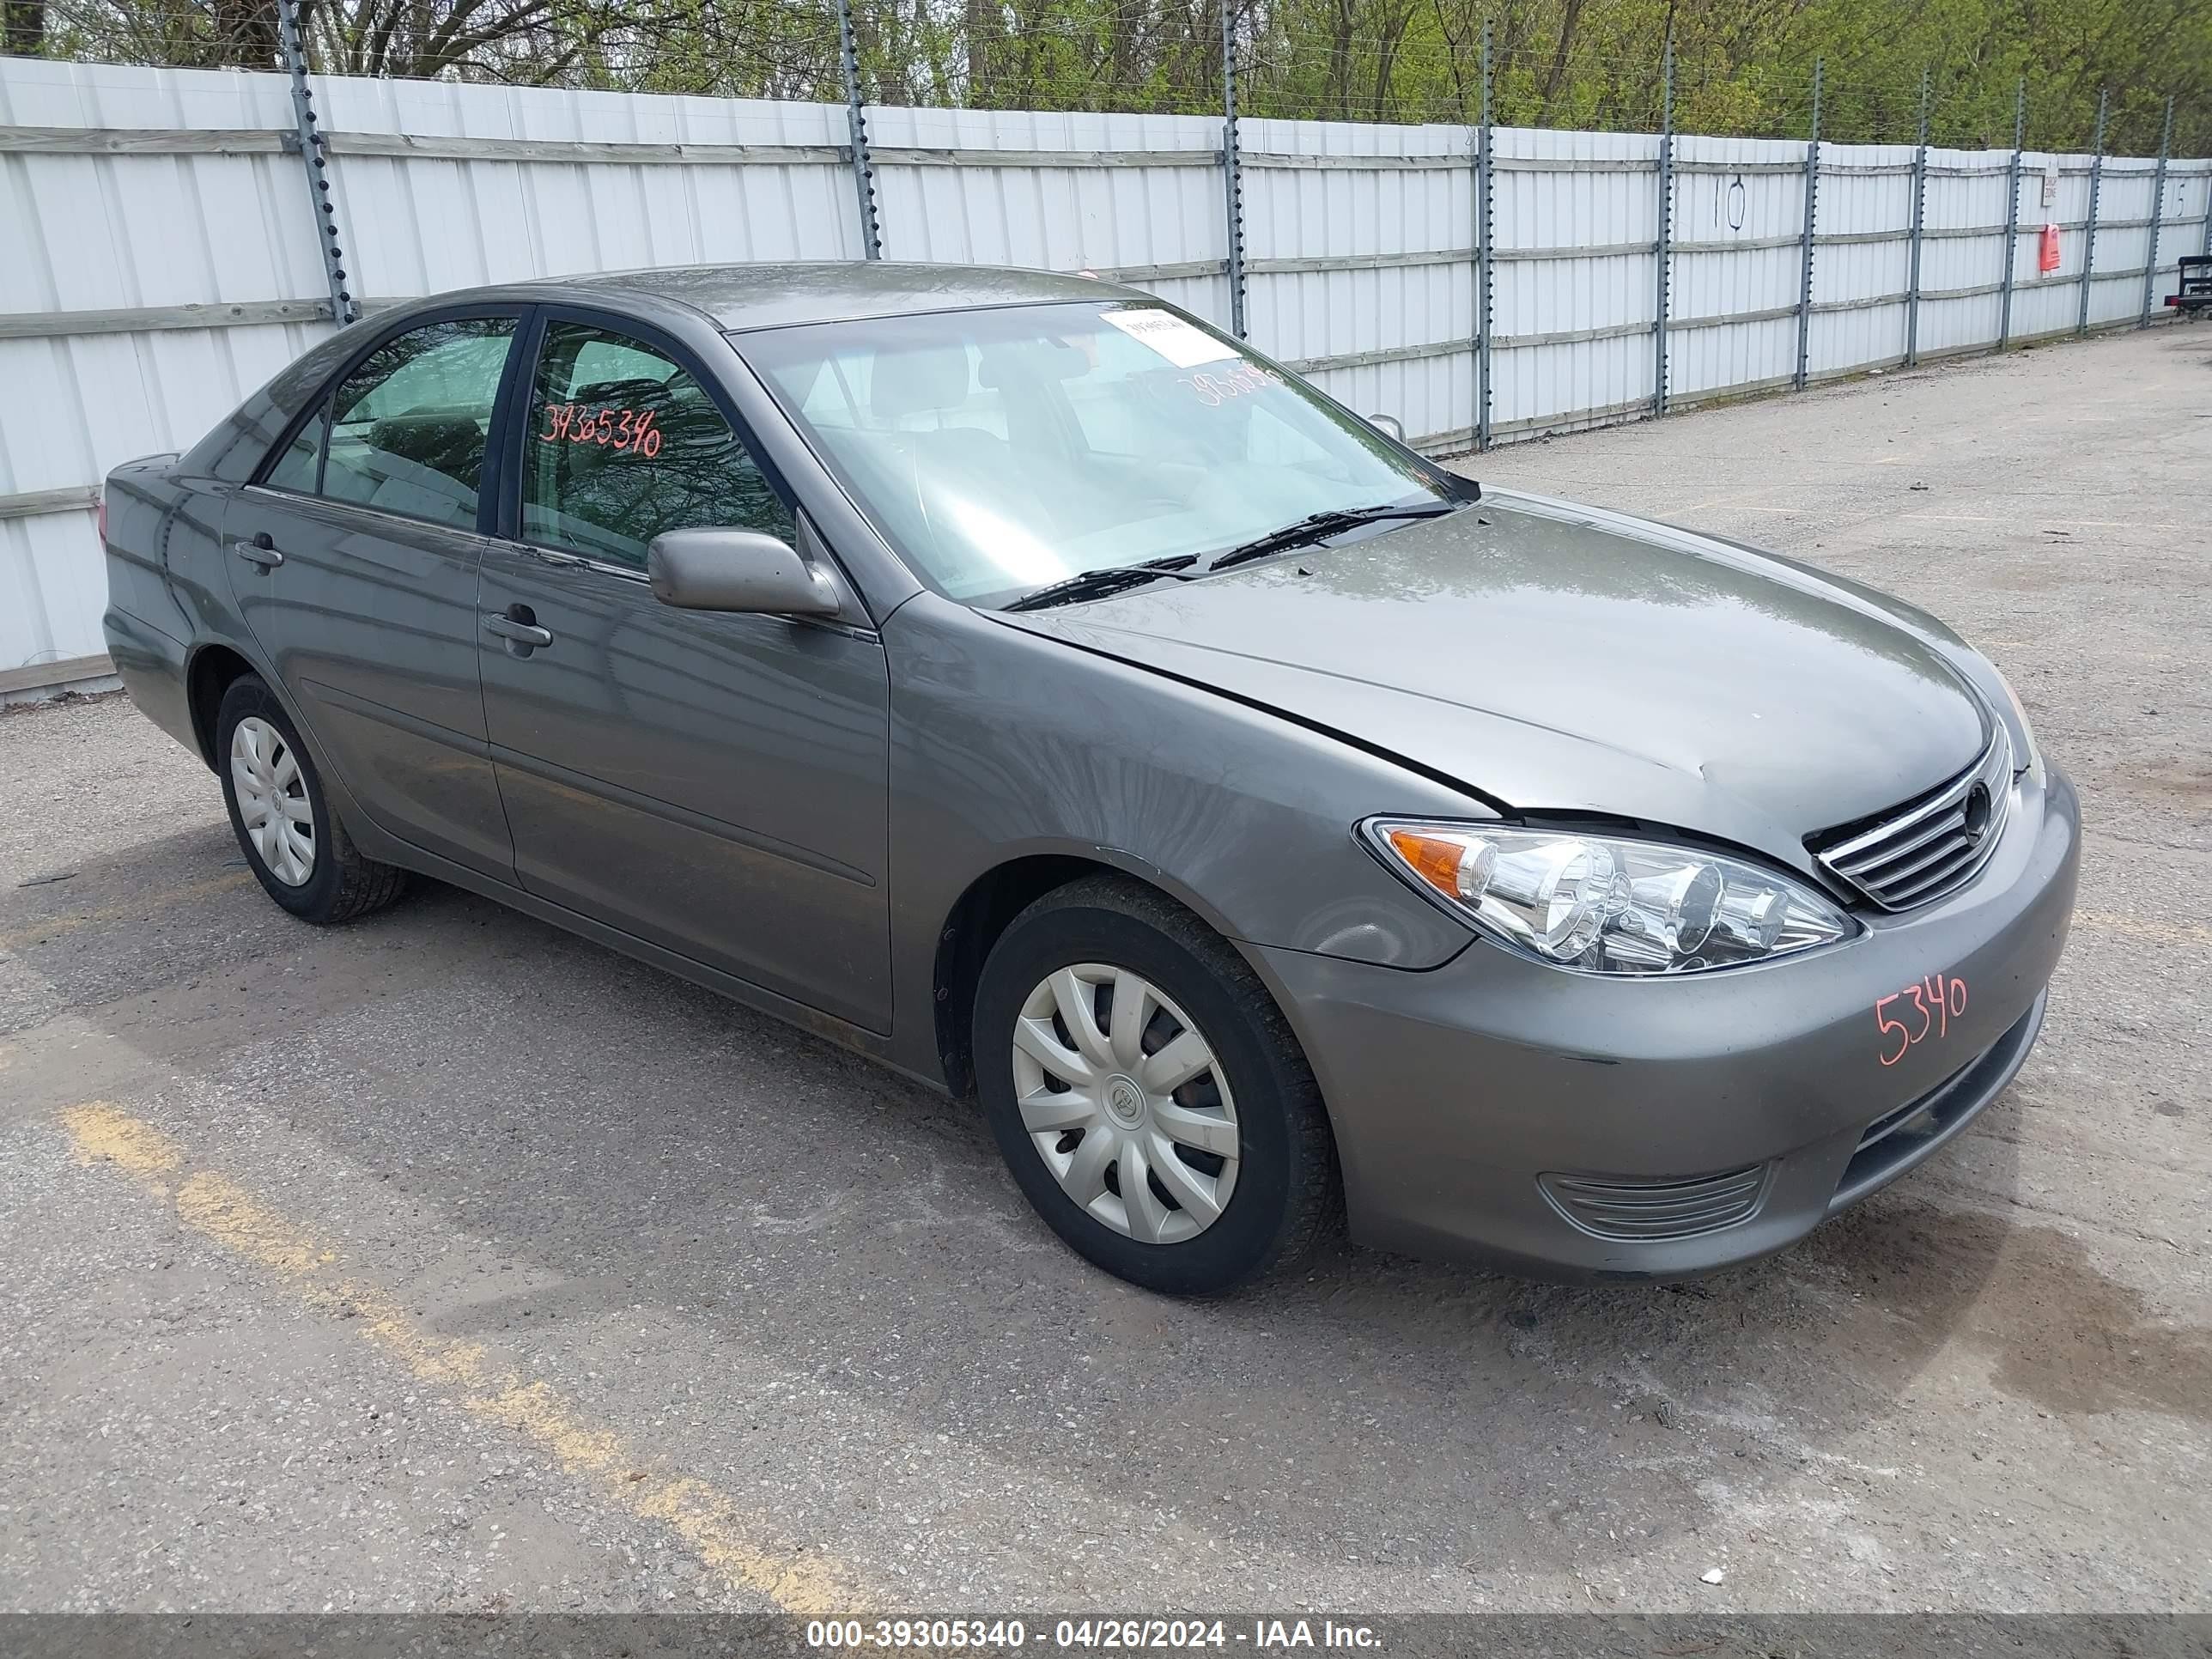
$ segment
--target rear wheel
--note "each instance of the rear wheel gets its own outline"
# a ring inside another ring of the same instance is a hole
[[[1334,1220],[1340,1202],[1333,1145],[1314,1077],[1266,988],[1233,949],[1181,907],[1134,882],[1106,876],[1085,879],[1042,897],[1009,925],[984,967],[972,1030],[979,1093],[1003,1156],[1032,1206],[1066,1242],[1098,1266],[1134,1283],[1172,1295],[1224,1292],[1303,1253]]]
[[[252,871],[271,898],[293,915],[319,924],[345,921],[389,904],[404,889],[404,872],[362,857],[329,809],[315,764],[288,714],[261,678],[248,673],[232,682],[222,699],[216,720],[216,744],[224,797],[234,831]]]

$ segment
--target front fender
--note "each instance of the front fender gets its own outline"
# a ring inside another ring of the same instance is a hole
[[[1413,970],[1433,969],[1465,949],[1473,933],[1409,890],[1354,838],[1354,823],[1376,811],[1461,817],[1493,816],[1472,795],[1265,710],[1000,622],[927,592],[902,605],[883,630],[891,676],[890,895],[899,1063],[935,1072],[934,963],[939,936],[963,894],[988,872],[1022,858],[1064,855],[1121,870],[1170,894],[1231,941]]]

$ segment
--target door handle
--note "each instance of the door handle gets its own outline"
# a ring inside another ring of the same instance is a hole
[[[264,532],[256,533],[250,540],[234,543],[234,551],[242,559],[264,571],[283,565],[285,555],[276,548],[270,535]]]
[[[483,624],[486,631],[520,647],[549,647],[554,641],[550,631],[537,625],[532,621],[503,613],[495,612],[483,615]]]

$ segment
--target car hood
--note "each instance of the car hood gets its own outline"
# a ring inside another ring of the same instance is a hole
[[[1259,704],[1449,779],[1513,811],[1624,818],[1701,831],[1805,864],[1804,837],[1893,807],[1965,769],[1986,742],[1994,717],[1949,660],[1966,647],[1911,607],[1781,559],[1692,532],[1544,497],[1487,490],[1479,505],[1329,549],[1316,549],[1212,577],[1042,612],[998,613],[1004,622]]]

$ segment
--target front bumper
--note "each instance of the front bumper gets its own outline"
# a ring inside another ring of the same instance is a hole
[[[2046,765],[2021,780],[2002,841],[1980,872],[1953,895],[1912,913],[1861,917],[1859,938],[1791,961],[1681,978],[1631,980],[1571,975],[1478,941],[1442,968],[1415,973],[1283,950],[1255,951],[1299,1036],[1330,1107],[1354,1237],[1382,1248],[1482,1260],[1537,1276],[1581,1280],[1690,1277],[1773,1252],[1917,1164],[1962,1129],[2016,1074],[2034,1040],[2072,912],[2079,866],[2079,806],[2070,782]],[[1923,1024],[1908,989],[1935,976],[1953,1004],[1909,1045],[1877,1021],[1877,1003],[1911,1036]]]

